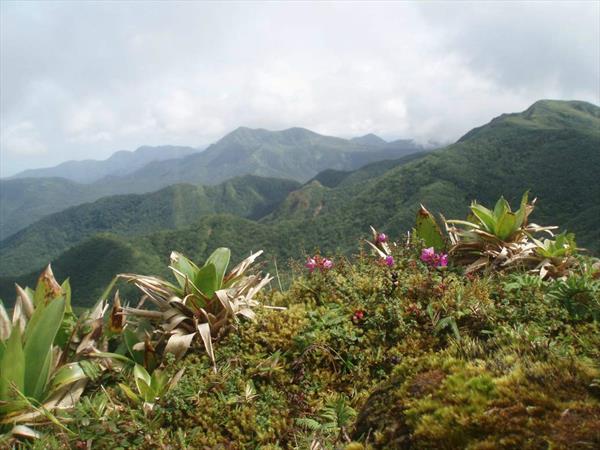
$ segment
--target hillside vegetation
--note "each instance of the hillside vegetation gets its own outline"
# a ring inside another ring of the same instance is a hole
[[[270,179],[253,176],[246,176],[233,179],[215,186],[174,185],[150,194],[107,197],[94,202],[70,208],[64,211],[50,215],[10,237],[0,243],[0,257],[3,262],[0,272],[0,276],[19,275],[41,267],[81,241],[98,233],[111,233],[121,236],[133,236],[164,230],[189,227],[205,215],[219,213],[230,213],[241,217],[258,218],[267,214],[292,191],[301,185],[297,182],[289,180]]]

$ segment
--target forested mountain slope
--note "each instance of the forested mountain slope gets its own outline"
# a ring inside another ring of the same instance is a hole
[[[292,191],[301,185],[296,181],[248,176],[235,178],[215,186],[197,186],[186,184],[174,185],[153,193],[139,195],[135,194],[107,197],[50,215],[0,242],[0,258],[3,262],[0,269],[0,276],[16,275],[28,272],[47,263],[83,240],[99,233],[112,233],[123,236],[132,236],[162,230],[182,228],[197,222],[202,216],[218,213],[230,213],[241,217],[258,218],[267,214]]]

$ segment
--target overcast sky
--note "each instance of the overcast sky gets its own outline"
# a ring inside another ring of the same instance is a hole
[[[348,3],[268,2],[215,3],[185,2],[1,2],[0,175],[7,176],[23,169],[53,165],[69,159],[103,159],[119,149],[132,150],[142,145],[174,144],[204,147],[240,125],[276,129],[301,126],[321,133],[349,137],[373,132],[385,138],[450,141],[504,112],[521,111],[539,98],[578,99],[600,104],[600,2],[446,2]]]

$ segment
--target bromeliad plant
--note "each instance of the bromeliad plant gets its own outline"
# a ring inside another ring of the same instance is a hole
[[[500,270],[509,270],[520,268],[538,273],[542,278],[565,276],[576,261],[573,257],[577,250],[572,234],[560,234],[553,239],[538,240],[532,236],[543,231],[552,236],[555,226],[544,227],[533,223],[529,223],[528,219],[535,206],[535,199],[529,204],[527,191],[522,197],[519,208],[513,212],[508,202],[502,196],[497,202],[492,210],[474,201],[470,207],[471,213],[466,220],[447,220],[442,217],[448,237],[445,237],[433,216],[422,206],[418,213],[415,231],[417,236],[431,249],[442,250],[447,246],[449,255],[455,265],[466,266],[466,274],[485,269]]]
[[[172,378],[168,377],[166,373],[158,369],[150,375],[144,367],[136,363],[133,369],[133,375],[137,392],[136,394],[128,385],[119,383],[119,386],[125,395],[133,402],[137,404],[142,404],[145,411],[151,411],[154,407],[155,402],[161,398],[177,384],[183,373],[184,369],[179,370]]]
[[[535,201],[528,203],[528,192],[522,197],[519,209],[513,213],[508,202],[502,196],[497,202],[493,211],[474,201],[470,208],[471,214],[468,220],[444,220],[450,243],[449,253],[457,264],[467,265],[467,273],[476,271],[482,268],[492,266],[497,269],[510,267],[527,256],[532,254],[532,245],[529,238],[533,232],[548,231],[557,227],[543,227],[533,224],[528,224],[528,217],[533,210]]]
[[[201,342],[214,366],[215,362],[213,347],[213,340],[218,338],[239,315],[252,319],[255,315],[253,308],[259,304],[253,298],[272,278],[267,274],[263,279],[257,274],[245,274],[262,251],[252,254],[227,273],[231,251],[227,248],[219,248],[211,254],[201,268],[190,260],[177,252],[172,252],[170,268],[176,280],[177,284],[155,277],[130,274],[122,274],[118,276],[137,286],[143,295],[140,305],[134,308],[124,306],[123,311],[131,326],[140,325],[145,321],[150,323],[153,332],[145,342],[139,342],[132,347],[136,351],[146,351],[172,353],[177,358],[181,357],[197,342]],[[151,309],[142,308],[147,299],[155,307]]]
[[[539,240],[532,237],[532,240],[535,245],[533,249],[533,257],[530,258],[532,263],[535,264],[542,278],[548,276],[552,278],[558,278],[564,276],[576,263],[575,255],[577,254],[578,249],[576,245],[574,234],[564,232],[555,236],[555,239],[547,239]]]
[[[53,410],[67,409],[73,406],[81,394],[88,380],[89,361],[81,361],[101,334],[103,309],[101,304],[88,316],[76,322],[70,303],[70,290],[68,279],[60,286],[56,281],[49,265],[39,278],[35,291],[29,288],[24,289],[17,285],[17,297],[11,321],[0,301],[0,424],[34,423],[49,418]],[[100,318],[100,330],[92,326],[83,336],[79,333],[81,325],[90,319],[94,322],[94,314]]]

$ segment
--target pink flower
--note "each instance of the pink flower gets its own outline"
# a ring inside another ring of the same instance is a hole
[[[393,256],[389,255],[385,257],[384,261],[387,266],[391,267],[393,266],[395,262]]]
[[[331,269],[333,266],[333,261],[327,258],[323,258],[318,255],[313,256],[315,257],[308,257],[305,266],[309,271],[311,273],[316,269],[323,271]]]
[[[438,266],[445,267],[448,265],[448,255],[446,254],[440,254],[439,262]]]
[[[383,243],[387,242],[388,238],[386,234],[382,233],[381,233],[377,235],[376,239],[376,243]]]
[[[423,249],[420,258],[422,261],[433,267],[446,267],[448,264],[448,255],[444,253],[436,253],[433,247]]]
[[[420,259],[424,262],[431,264],[435,257],[435,252],[433,246],[429,248],[423,249],[421,254]]]
[[[305,267],[309,269],[309,272],[313,272],[317,266],[317,263],[315,259],[313,258],[308,258],[306,263],[305,266]]]

